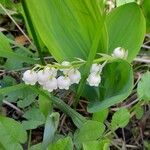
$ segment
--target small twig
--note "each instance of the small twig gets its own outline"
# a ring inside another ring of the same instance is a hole
[[[61,122],[60,124],[59,133],[62,129],[62,128],[67,116],[65,114],[61,114],[63,115],[60,117]],[[70,106],[71,106],[73,102],[72,97],[73,99],[73,96],[69,99],[68,104]]]
[[[9,13],[3,6],[1,3],[0,6],[8,16],[10,18],[20,31],[26,38],[31,44],[35,49],[36,49],[35,45],[33,43],[30,39],[21,28],[13,18]]]
[[[142,142],[142,146],[144,149],[142,150],[145,150],[144,145],[144,140],[142,130],[140,126],[139,130],[140,128],[140,134]]]
[[[149,40],[145,42],[144,45],[148,44],[150,41],[150,40]]]
[[[122,127],[122,133],[124,145],[123,144],[124,148],[123,146],[124,150],[126,150],[126,142],[124,129]]]
[[[134,85],[133,89],[134,89],[140,80],[142,76],[139,72],[138,75],[137,73],[138,77]]]
[[[22,115],[23,113],[24,112],[17,107],[11,103],[5,100],[3,100],[3,103],[14,109],[19,113]]]
[[[131,107],[131,106],[139,101],[139,99],[135,99],[135,100],[130,103],[130,104],[123,106],[119,108],[111,108],[112,111],[117,111],[121,108],[127,108]]]
[[[150,38],[150,34],[147,34],[144,36]]]
[[[138,57],[134,59],[134,61],[144,63],[150,63],[150,58],[145,59],[147,58],[140,58]]]
[[[144,43],[141,47],[146,49],[150,49],[150,46],[144,45]]]
[[[123,150],[113,141],[111,141],[111,144],[115,146],[118,150]]]

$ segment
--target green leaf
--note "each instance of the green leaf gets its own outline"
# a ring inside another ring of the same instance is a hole
[[[130,62],[135,58],[139,51],[143,42],[145,34],[146,28],[146,26],[145,19],[139,6],[135,3],[129,3],[124,5],[123,5],[115,9],[106,17],[106,22],[108,30],[109,41],[108,48],[108,53],[111,54],[116,47],[122,47],[128,50],[128,56],[127,60]]]
[[[84,122],[86,122],[86,118],[81,115],[73,109],[67,105],[64,101],[58,98],[51,95],[50,94],[49,92],[44,92],[46,91],[39,88],[36,88],[36,87],[23,84],[19,84],[17,85],[16,85],[5,88],[0,89],[0,95],[2,95],[2,96],[10,93],[14,93],[17,92],[17,91],[22,89],[24,92],[24,88],[26,91],[26,89],[31,90],[31,91],[41,95],[45,97],[46,98],[51,100],[55,106],[56,107],[58,108],[63,112],[70,117],[71,117],[71,118],[75,125],[79,128],[83,125]]]
[[[132,90],[133,86],[133,73],[131,65],[127,62],[122,60],[117,60],[115,61],[110,63],[105,66],[102,73],[102,81],[100,85],[99,92],[99,99],[95,101],[91,101],[91,102],[88,107],[88,111],[91,112],[97,112],[105,109],[120,102],[121,102],[129,96]]]
[[[41,147],[41,143],[31,146],[29,150],[41,150],[42,148]]]
[[[21,143],[25,143],[27,139],[27,134],[26,132],[21,125],[21,124],[14,120],[6,117],[0,116],[0,142],[5,149],[8,150],[23,150],[22,145],[21,147]]]
[[[66,137],[68,138],[63,138],[54,143],[50,144],[48,148],[48,150],[73,150],[73,145],[72,141],[70,137]]]
[[[59,121],[59,113],[55,112],[55,113],[50,114],[52,115],[47,116],[47,119],[45,124],[44,135],[42,145],[42,150],[45,150],[50,143],[52,143],[52,142],[54,138],[55,133],[57,129]]]
[[[0,80],[0,82],[1,88],[8,87],[6,86],[11,86],[16,84],[16,81],[13,77],[9,76],[5,75],[7,76],[4,76],[2,80]]]
[[[141,119],[144,113],[144,111],[143,107],[139,106],[137,106],[134,110],[135,114],[137,119]]]
[[[74,136],[74,140],[76,144],[77,147],[81,146],[79,145],[82,144],[84,142],[89,142],[87,141],[95,140],[101,137],[105,129],[105,128],[104,124],[100,123],[100,122],[88,120],[88,121],[84,123],[82,127],[78,130],[76,132]]]
[[[93,112],[92,120],[102,122],[102,123],[107,119],[109,111],[108,109],[104,109],[104,110],[94,113]]]
[[[39,95],[38,104],[39,102],[39,107],[40,111],[44,114],[45,117],[47,117],[50,111],[51,109],[52,111],[52,105],[50,100],[46,97],[42,95]]]
[[[18,107],[23,108],[24,108],[30,105],[36,100],[37,94],[34,92],[26,88],[26,91],[24,88],[24,92],[23,90],[21,94],[20,92],[20,99],[17,103]]]
[[[140,99],[141,101],[141,99],[146,101],[150,101],[150,72],[149,71],[144,74],[143,75],[139,83],[138,84],[137,91],[139,100]]]
[[[146,27],[147,31],[148,34],[150,31],[150,8],[149,10],[150,6],[150,1],[148,0],[143,0],[142,3],[142,7],[146,20],[147,29]]]
[[[121,108],[116,112],[115,113],[112,118],[111,125],[112,130],[115,130],[120,127],[121,128],[123,128],[129,123],[130,115],[129,111],[125,108]]]
[[[6,36],[2,35],[4,34],[0,32],[0,57],[2,57],[10,59],[15,61],[24,62],[31,64],[34,64],[38,62],[32,58],[28,57],[23,56],[25,55],[14,53],[16,52],[13,52],[9,44],[9,41]]]
[[[27,111],[24,113],[23,117],[27,119],[27,121],[23,121],[22,123],[23,127],[27,130],[31,129],[35,129],[39,126],[44,124],[45,122],[45,118],[43,114],[42,114],[38,108],[34,107],[32,108],[31,108]]]
[[[83,150],[109,150],[109,142],[110,144],[109,140],[104,140],[100,141],[91,141],[83,143]]]
[[[23,93],[27,90],[26,85],[22,84],[20,84],[11,86],[9,84],[9,87],[6,87],[0,88],[0,95],[4,95],[2,96],[5,97],[6,100],[10,102],[14,102],[18,100],[22,95],[22,93]]]
[[[26,3],[33,23],[40,37],[45,45],[46,45],[50,52],[57,61],[60,62],[64,60],[72,60],[76,57],[86,59],[92,46],[92,43],[98,28],[101,28],[101,38],[98,47],[98,52],[107,52],[107,34],[105,25],[102,29],[102,26],[104,23],[104,18],[101,14],[99,3],[101,1],[85,0],[80,0],[76,1],[72,0],[62,0],[64,1],[57,0],[53,1],[47,0],[43,1],[39,0],[27,0]]]

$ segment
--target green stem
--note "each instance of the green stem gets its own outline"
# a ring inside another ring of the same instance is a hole
[[[87,61],[84,68],[82,78],[80,82],[79,87],[78,87],[76,96],[73,105],[74,103],[74,107],[75,109],[79,101],[79,99],[83,91],[84,91],[86,79],[89,73],[90,69],[89,69],[91,66],[95,57],[97,50],[101,35],[102,27],[103,29],[103,24],[100,24],[98,28],[97,29],[95,36],[93,40],[92,45],[90,49],[89,55],[88,56]]]
[[[29,134],[28,145],[28,150],[30,149],[31,141],[32,130],[29,130]]]
[[[37,34],[33,25],[32,21],[28,8],[26,4],[26,0],[21,0],[22,6],[26,17],[28,21],[28,25],[29,25],[32,36],[37,48],[41,62],[44,66],[45,64],[45,63],[43,55],[41,51],[40,45],[37,37]]]

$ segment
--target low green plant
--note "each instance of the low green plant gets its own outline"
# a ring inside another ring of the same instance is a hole
[[[150,97],[149,93],[150,77],[149,71],[143,75],[141,80],[138,84],[137,89],[138,99],[136,104],[132,108],[119,105],[122,102],[130,95],[134,87],[133,80],[133,69],[131,64],[138,53],[143,42],[146,31],[146,22],[141,8],[137,3],[129,1],[128,2],[116,1],[117,7],[108,13],[105,8],[105,4],[100,0],[47,0],[43,1],[39,0],[21,0],[21,3],[17,4],[17,9],[24,19],[29,37],[34,41],[29,47],[25,47],[16,43],[1,32],[0,33],[0,57],[3,58],[1,67],[8,73],[13,70],[21,74],[18,82],[12,77],[6,75],[0,82],[1,86],[0,91],[0,102],[6,101],[15,103],[22,111],[22,119],[20,123],[2,115],[0,117],[0,148],[4,150],[23,150],[22,144],[27,143],[28,150],[71,150],[74,148],[78,150],[82,149],[85,150],[108,150],[113,145],[121,149],[121,147],[114,143],[113,139],[116,135],[115,131],[120,128],[124,128],[128,124],[134,113],[137,119],[141,118],[143,114],[143,110],[142,105],[149,103]],[[59,124],[60,116],[59,112],[55,112],[55,108],[59,109],[68,116],[70,117],[75,126],[75,132],[65,135],[60,135],[57,131]],[[42,142],[31,146],[31,140],[32,130],[44,125],[44,130]],[[92,114],[92,117],[84,117],[75,110],[82,96],[88,101],[87,111]],[[61,95],[65,94],[64,90],[68,90],[74,93],[73,103],[74,109],[64,102],[64,98],[55,93],[56,90]],[[109,108],[115,105],[122,106],[116,108],[109,121],[107,120],[109,113]],[[53,58],[53,61],[45,61],[44,57],[45,53]],[[0,4],[4,14],[6,11],[3,6],[10,8],[3,1]],[[148,10],[142,2],[142,6],[148,15]],[[29,135],[27,140],[27,131]],[[13,45],[15,48],[10,47]]]

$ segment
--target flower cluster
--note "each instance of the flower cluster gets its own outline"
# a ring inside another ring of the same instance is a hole
[[[55,65],[50,65],[42,66],[38,65],[31,70],[28,70],[24,72],[22,80],[27,84],[34,85],[38,82],[43,88],[44,89],[50,92],[57,89],[57,88],[62,89],[68,90],[71,85],[73,84],[77,84],[80,82],[81,78],[81,74],[78,69],[78,67],[73,66],[72,63],[71,63],[67,61],[63,61],[61,64]],[[87,79],[87,83],[91,86],[95,86],[95,87],[99,86],[99,85],[101,81],[101,73],[103,68],[108,60],[102,64],[96,63],[92,64],[92,65],[90,69],[90,73]],[[127,53],[123,48],[119,47],[113,50],[112,56],[115,58],[119,58],[123,59],[127,57]]]
[[[76,83],[77,84],[78,84],[81,78],[81,74],[78,69],[73,67],[70,62],[65,61],[64,60],[60,66],[62,67],[59,71],[63,72],[63,75],[57,76],[58,71],[59,70],[52,66],[46,66],[42,69],[40,70],[34,71],[34,69],[25,71],[23,75],[23,80],[26,84],[35,85],[37,81],[43,88],[43,89],[48,90],[50,92],[57,89],[57,88],[61,89],[65,89],[68,90],[70,86],[71,85]]]

